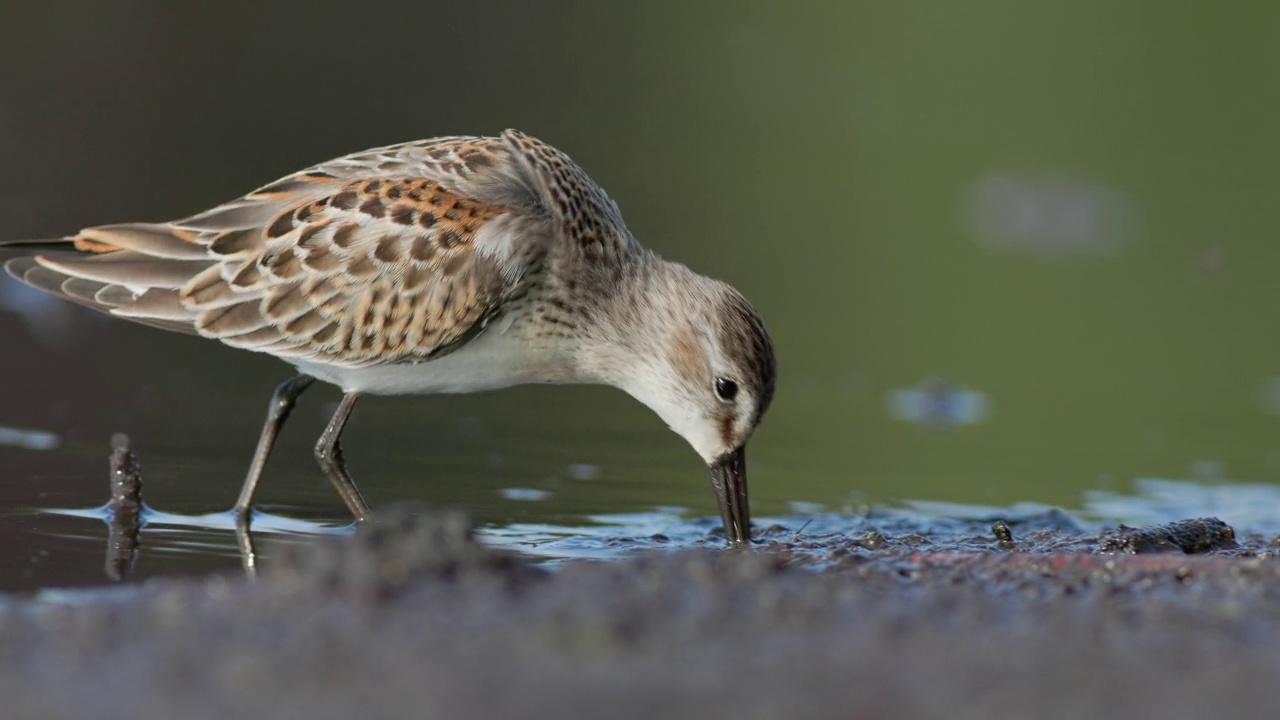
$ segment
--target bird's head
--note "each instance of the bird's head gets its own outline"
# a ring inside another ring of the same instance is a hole
[[[775,389],[776,363],[772,343],[758,314],[738,291],[726,284],[700,276],[678,265],[666,264],[674,268],[665,282],[656,283],[650,303],[637,309],[651,340],[631,344],[640,349],[620,386],[657,413],[671,429],[686,439],[708,465],[719,502],[727,539],[734,544],[749,540],[749,514],[744,449],[768,409]]]

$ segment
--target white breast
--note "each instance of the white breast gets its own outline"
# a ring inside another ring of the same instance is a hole
[[[568,354],[553,346],[531,342],[514,334],[491,331],[483,333],[455,351],[437,359],[415,364],[395,364],[348,368],[302,360],[291,360],[299,371],[340,387],[345,391],[384,395],[466,393],[497,389],[521,384],[571,382],[574,374]]]

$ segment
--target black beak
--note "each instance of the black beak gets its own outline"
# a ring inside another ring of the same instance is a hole
[[[745,465],[745,447],[740,447],[717,459],[709,468],[713,486],[717,495],[726,538],[731,545],[745,544],[750,538],[750,516]]]

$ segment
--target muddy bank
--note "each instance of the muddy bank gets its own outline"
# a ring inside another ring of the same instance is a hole
[[[1265,538],[1236,539],[1211,522],[1199,522],[1194,550],[1210,535],[1223,546],[1195,556],[1157,542],[1155,554],[1097,554],[1107,541],[1042,528],[1042,544],[1017,552],[1017,529],[1001,529],[953,547],[935,546],[925,538],[800,536],[776,527],[753,552],[690,550],[605,563],[573,561],[553,571],[477,545],[459,516],[392,513],[354,537],[325,539],[278,554],[255,581],[233,576],[148,582],[111,591],[37,600],[10,598],[0,605],[0,690],[6,717],[221,718],[234,716],[339,718],[385,716],[460,718],[525,717],[890,717],[1179,717],[1270,714],[1280,701],[1280,569]]]

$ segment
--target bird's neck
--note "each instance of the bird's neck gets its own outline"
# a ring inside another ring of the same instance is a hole
[[[673,340],[689,321],[688,309],[694,274],[685,266],[667,261],[646,251],[640,261],[626,264],[609,289],[598,297],[591,329],[582,339],[577,348],[577,366],[584,380],[619,387],[634,395],[638,384],[648,383],[655,374],[661,374],[669,360]]]

